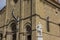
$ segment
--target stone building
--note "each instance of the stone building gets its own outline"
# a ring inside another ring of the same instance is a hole
[[[6,5],[0,12],[0,40],[60,40],[60,4],[59,0],[52,0],[54,1],[50,0],[6,0]],[[43,39],[42,37],[43,35]]]

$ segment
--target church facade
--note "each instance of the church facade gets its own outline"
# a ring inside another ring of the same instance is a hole
[[[0,12],[0,40],[60,40],[60,2],[57,0],[52,0],[54,1],[50,0],[6,0],[6,5]]]

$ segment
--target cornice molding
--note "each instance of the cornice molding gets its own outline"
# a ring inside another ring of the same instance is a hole
[[[54,1],[48,0],[42,0],[42,2],[49,4],[59,9],[60,9],[60,4]]]

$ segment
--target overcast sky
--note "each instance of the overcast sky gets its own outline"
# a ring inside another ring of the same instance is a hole
[[[0,11],[6,4],[6,0],[0,0]]]

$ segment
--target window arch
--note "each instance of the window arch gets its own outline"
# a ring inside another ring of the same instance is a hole
[[[17,28],[15,27],[17,26],[16,23],[12,23],[11,26],[12,31],[16,31]]]
[[[27,34],[31,35],[31,34],[32,29],[31,28],[28,24],[26,27]]]
[[[31,27],[28,25],[26,26],[27,36],[27,40],[31,40],[31,38],[32,34],[31,36],[32,31]]]
[[[12,40],[16,40],[17,32],[16,34],[17,26],[17,25],[15,21],[11,23],[11,28],[13,35],[12,36]]]
[[[27,34],[26,39],[28,40],[32,40],[32,28],[30,23],[25,23],[27,24],[26,27],[26,32]]]

